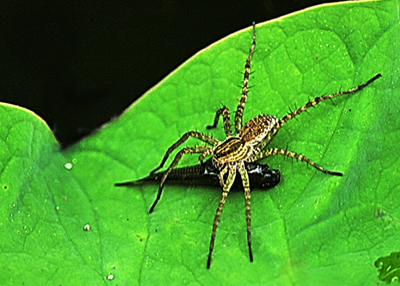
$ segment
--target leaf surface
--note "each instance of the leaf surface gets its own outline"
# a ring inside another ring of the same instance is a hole
[[[305,164],[276,156],[262,160],[282,172],[282,182],[272,190],[252,190],[252,237],[254,262],[250,264],[248,256],[243,192],[230,192],[219,224],[211,269],[205,267],[213,221],[220,194],[220,189],[196,186],[181,187],[167,186],[153,214],[147,214],[157,192],[157,185],[145,185],[133,188],[115,188],[113,183],[141,178],[157,166],[168,147],[187,131],[196,130],[209,133],[205,126],[211,124],[217,109],[226,104],[233,115],[240,97],[241,76],[251,43],[251,27],[233,34],[198,53],[148,92],[117,119],[66,151],[62,151],[46,124],[29,111],[5,104],[0,106],[1,125],[0,130],[0,201],[0,275],[5,285],[76,285],[85,281],[86,285],[212,285],[249,285],[253,284],[274,285],[368,285],[379,281],[374,261],[399,250],[399,148],[399,35],[398,1],[376,1],[372,2],[350,2],[316,7],[256,26],[257,46],[252,62],[251,88],[244,112],[245,121],[259,114],[269,114],[281,118],[292,108],[298,107],[317,96],[351,88],[380,73],[384,76],[360,92],[325,102],[286,124],[269,146],[301,153],[327,169],[345,173],[341,178],[323,174]],[[185,156],[179,166],[197,163],[197,156]],[[220,122],[219,128],[210,133],[220,140],[225,139]],[[184,146],[200,144],[191,138]]]

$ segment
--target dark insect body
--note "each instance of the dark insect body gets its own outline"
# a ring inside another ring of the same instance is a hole
[[[235,115],[235,127],[236,135],[232,134],[229,110],[226,106],[217,111],[213,125],[206,128],[216,128],[221,115],[226,136],[225,141],[220,141],[209,135],[195,131],[190,131],[186,133],[167,150],[159,166],[152,171],[150,176],[163,167],[170,154],[190,137],[198,139],[212,146],[198,145],[181,149],[175,156],[172,162],[163,174],[160,183],[157,196],[149,211],[152,213],[161,196],[162,190],[167,178],[173,169],[178,163],[183,155],[196,153],[200,154],[199,159],[201,164],[206,156],[212,156],[212,162],[219,172],[219,180],[222,187],[222,192],[216,214],[214,219],[207,263],[207,268],[210,268],[216,233],[223,207],[236,177],[237,172],[239,172],[244,190],[247,231],[247,240],[250,262],[254,261],[251,244],[250,186],[250,180],[245,164],[257,161],[275,154],[287,156],[305,162],[326,174],[342,176],[342,173],[327,170],[304,156],[284,149],[274,148],[264,149],[275,136],[284,123],[310,108],[325,100],[342,95],[359,91],[373,82],[382,75],[378,74],[364,83],[356,87],[329,95],[317,97],[304,105],[289,113],[281,119],[268,115],[260,115],[253,118],[242,126],[242,120],[245,103],[247,98],[250,69],[250,64],[256,44],[255,37],[255,24],[253,24],[253,40],[245,66],[242,94]]]
[[[173,169],[168,176],[165,183],[184,185],[203,185],[221,187],[219,176],[219,169],[215,167],[211,158],[202,164],[178,168]],[[280,182],[280,174],[279,170],[269,169],[268,165],[255,162],[251,163],[245,163],[245,168],[248,173],[251,186],[255,188],[272,188]],[[157,172],[139,180],[121,183],[116,183],[115,186],[136,186],[146,182],[160,182],[165,172]],[[242,187],[242,183],[237,177],[232,188],[238,188]],[[226,173],[224,179],[228,178]]]

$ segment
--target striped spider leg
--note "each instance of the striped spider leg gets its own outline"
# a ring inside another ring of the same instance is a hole
[[[329,171],[323,168],[319,165],[313,162],[309,159],[299,154],[289,151],[281,149],[275,148],[265,150],[261,150],[266,147],[276,134],[283,124],[301,113],[323,101],[329,99],[342,95],[356,92],[361,90],[382,76],[378,74],[373,77],[362,84],[358,86],[352,88],[345,91],[340,91],[331,95],[321,96],[309,101],[303,106],[289,113],[285,116],[279,120],[274,117],[267,115],[260,115],[250,120],[251,121],[266,120],[265,117],[269,120],[273,120],[275,123],[271,130],[258,146],[256,146],[255,151],[251,157],[251,161],[257,161],[272,155],[278,154],[283,155],[294,158],[298,160],[303,161],[314,167],[318,170],[324,173],[339,176],[343,176],[343,174],[339,172],[335,172]]]
[[[170,165],[164,173],[161,179],[158,191],[157,196],[150,209],[148,213],[152,213],[161,196],[162,191],[166,180],[169,174],[172,170],[178,163],[184,154],[203,153],[212,151],[212,147],[208,146],[195,146],[193,147],[186,147],[179,151]],[[200,140],[213,146],[215,146],[220,142],[211,136],[195,131],[190,131],[185,133],[182,137],[169,148],[163,158],[159,166],[150,172],[150,175],[154,174],[157,171],[163,167],[170,154],[180,145],[186,141],[190,137],[196,138]]]

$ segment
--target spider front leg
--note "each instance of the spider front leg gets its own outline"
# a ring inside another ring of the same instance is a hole
[[[166,180],[168,175],[172,170],[178,163],[184,154],[203,153],[208,150],[213,148],[212,147],[206,146],[196,146],[192,147],[186,147],[179,151],[170,165],[163,175],[161,179],[157,196],[148,213],[152,213],[161,196],[162,191]]]
[[[242,179],[243,189],[244,187],[245,203],[246,216],[247,230],[247,238],[250,262],[254,261],[253,260],[253,257],[251,243],[251,221],[250,204],[250,200],[251,196],[250,191],[250,182],[248,174],[245,167],[243,163],[238,164],[238,169]]]
[[[221,196],[214,220],[211,238],[208,257],[207,264],[207,269],[211,268],[210,267],[214,245],[216,233],[216,230],[218,226],[221,214],[229,192],[235,180],[236,176],[236,169],[232,166],[228,166],[229,170],[228,176],[223,187],[223,191],[221,195]]]
[[[162,168],[168,158],[168,157],[177,147],[183,143],[190,137],[196,138],[213,146],[216,146],[219,142],[218,140],[209,135],[201,133],[201,132],[194,131],[190,131],[190,132],[185,133],[182,137],[169,148],[163,158],[159,166],[150,172],[150,175],[155,173],[157,171]]]
[[[253,55],[256,44],[255,37],[256,37],[255,32],[255,22],[253,22],[253,40],[245,66],[244,78],[243,80],[242,93],[241,98],[236,111],[235,118],[235,127],[236,133],[239,133],[242,127],[242,120],[245,102],[246,102],[248,90],[248,84],[249,80],[252,55]]]
[[[260,152],[256,154],[256,155],[252,157],[252,161],[257,161],[270,156],[273,155],[278,154],[294,158],[301,161],[305,162],[314,167],[318,170],[326,174],[334,175],[339,176],[343,176],[343,174],[339,172],[328,171],[319,165],[311,161],[311,160],[304,156],[293,152],[281,149],[275,148],[271,148],[273,149],[268,149]]]
[[[308,103],[301,107],[291,112],[285,116],[276,124],[274,132],[276,133],[277,132],[279,128],[281,128],[283,124],[301,113],[307,110],[308,108],[313,107],[322,101],[346,94],[353,93],[361,90],[373,82],[377,79],[381,77],[381,74],[378,74],[373,77],[364,83],[356,87],[349,89],[345,91],[342,91],[329,95],[317,97],[314,99],[309,101]]]
[[[232,136],[232,131],[230,119],[229,110],[228,108],[224,106],[218,110],[217,110],[214,121],[213,125],[209,125],[205,128],[210,129],[216,128],[221,114],[223,115],[223,119],[224,129],[226,136]]]

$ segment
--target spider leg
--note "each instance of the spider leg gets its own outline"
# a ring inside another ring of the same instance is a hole
[[[150,175],[155,173],[157,171],[162,168],[168,158],[168,157],[173,151],[175,149],[180,145],[183,143],[190,137],[196,138],[213,146],[216,146],[219,142],[218,140],[209,135],[201,133],[201,132],[194,131],[190,131],[186,133],[181,137],[181,138],[170,147],[169,148],[163,158],[159,166],[150,172]],[[196,153],[200,153],[202,152],[198,152]],[[206,150],[205,148],[204,151]]]
[[[209,149],[208,149],[200,155],[198,159],[201,166],[203,163],[203,161],[206,156],[214,154],[213,153],[213,149],[211,148]]]
[[[339,172],[328,171],[319,165],[311,161],[311,160],[304,156],[293,152],[281,149],[275,148],[271,148],[273,149],[268,149],[261,152],[252,157],[252,160],[255,161],[265,158],[272,155],[278,154],[287,156],[305,162],[314,167],[318,170],[326,174],[334,175],[339,176],[343,176],[343,174]]]
[[[209,125],[205,128],[210,129],[216,128],[221,114],[223,115],[223,119],[224,129],[226,136],[232,136],[232,131],[230,119],[229,110],[228,108],[224,106],[218,110],[217,110],[214,121],[213,125]]]
[[[281,119],[279,121],[276,126],[278,130],[283,124],[301,113],[305,111],[309,108],[314,106],[318,104],[318,103],[327,99],[331,99],[338,96],[355,92],[360,90],[367,86],[373,82],[377,79],[381,77],[381,74],[378,74],[364,83],[356,87],[349,89],[345,91],[340,91],[336,93],[329,95],[317,97],[315,99],[308,101],[308,103],[301,107],[291,112],[285,116]],[[276,133],[277,129],[275,132]]]
[[[245,102],[246,102],[248,89],[248,84],[250,73],[250,65],[252,57],[256,45],[255,36],[256,38],[255,31],[255,22],[253,22],[253,40],[245,66],[244,79],[243,81],[242,92],[241,98],[236,111],[235,118],[235,126],[236,134],[237,132],[238,134],[242,127],[242,120]]]
[[[241,176],[244,190],[245,200],[246,217],[247,229],[247,238],[249,254],[250,262],[254,261],[253,260],[253,257],[251,243],[251,221],[250,204],[250,200],[251,196],[250,191],[250,182],[248,174],[243,163],[242,163],[238,165],[239,167],[239,172]]]
[[[338,96],[345,94],[352,93],[360,90],[367,86],[373,82],[377,79],[381,77],[381,74],[377,74],[377,75],[370,79],[364,83],[358,86],[345,91],[341,91],[337,93],[329,95],[317,97],[313,100],[309,100],[307,104],[299,108],[296,108],[293,112],[292,110],[285,116],[282,119],[278,120],[272,128],[268,135],[257,147],[260,151],[266,146],[267,146],[277,133],[284,123],[288,121],[303,112],[307,111],[311,107],[315,107],[318,103],[327,99],[331,99]]]
[[[221,195],[220,201],[216,213],[214,220],[211,239],[210,244],[208,257],[207,264],[207,269],[211,268],[210,267],[214,245],[216,233],[217,226],[218,226],[223,207],[226,201],[227,196],[232,186],[236,176],[236,172],[235,168],[229,168],[228,178],[227,179],[223,187],[223,191]]]
[[[220,171],[219,176],[220,185],[223,187],[225,185],[224,178],[225,175],[229,169],[228,166],[226,166]]]
[[[196,146],[192,147],[186,147],[179,151],[170,165],[163,175],[161,179],[157,196],[151,207],[148,213],[152,213],[161,196],[162,191],[166,180],[168,175],[172,170],[178,163],[183,155],[185,154],[202,153],[208,149],[212,148],[208,146]]]

